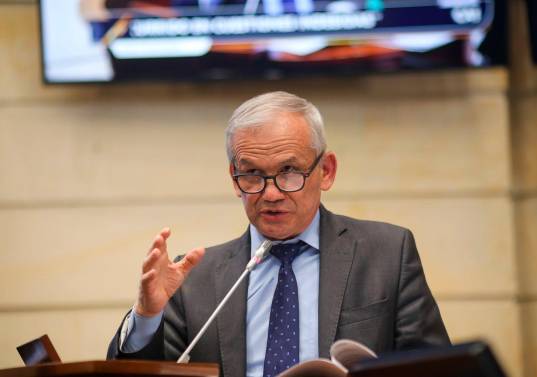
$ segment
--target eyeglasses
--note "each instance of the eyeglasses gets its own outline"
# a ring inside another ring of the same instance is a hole
[[[239,188],[243,193],[252,194],[260,193],[266,189],[267,180],[272,179],[276,187],[283,192],[294,192],[302,190],[305,184],[306,177],[309,177],[318,164],[325,151],[322,151],[317,157],[307,172],[297,172],[295,171],[281,172],[275,175],[270,176],[266,176],[259,174],[242,173],[234,174],[233,178],[236,182]]]

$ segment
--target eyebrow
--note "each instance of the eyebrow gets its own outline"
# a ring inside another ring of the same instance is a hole
[[[243,169],[252,167],[253,168],[257,168],[250,160],[246,158],[243,158],[239,160],[235,160],[235,167],[238,168],[240,164],[241,166],[242,164]],[[294,156],[284,160],[277,165],[282,166],[284,166],[290,164],[294,164],[298,162],[298,159]]]

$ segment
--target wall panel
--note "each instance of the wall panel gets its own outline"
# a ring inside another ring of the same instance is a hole
[[[537,298],[537,206],[537,196],[533,196],[516,202],[517,240],[517,245],[518,253],[521,295]]]
[[[224,147],[224,121],[232,106],[220,106],[215,104],[213,110],[200,113],[191,102],[174,103],[163,98],[163,103],[146,104],[142,101],[130,102],[117,101],[74,105],[34,106],[28,107],[10,106],[0,113],[1,172],[3,184],[0,190],[0,196],[3,200],[16,202],[112,200],[139,199],[164,199],[181,195],[196,196],[227,194],[232,192],[231,185],[221,185],[227,178],[227,166]]]
[[[491,345],[494,353],[509,376],[514,377],[524,376],[522,369],[522,351],[520,327],[520,308],[517,302],[513,300],[477,300],[459,300],[439,301],[439,306],[449,334],[454,343],[466,342],[478,340],[483,340]]]
[[[514,183],[516,192],[521,193],[529,193],[534,196],[537,195],[537,99],[537,89],[530,93],[519,92],[515,94],[512,100],[513,125],[511,129],[512,135],[512,141],[514,176]],[[535,77],[537,77],[536,71]]]
[[[511,62],[510,78],[511,132],[514,201],[516,230],[516,251],[518,259],[518,264],[521,305],[521,326],[523,333],[523,343],[525,376],[537,376],[537,364],[535,360],[537,332],[537,239],[536,235],[537,225],[537,65],[533,63],[530,56],[528,20],[526,12],[526,2],[519,0],[510,2],[510,21],[513,26],[510,40],[511,46],[510,56]]]
[[[524,353],[524,367],[526,376],[537,376],[537,359],[535,356],[537,352],[537,301],[534,297],[533,300],[522,303],[521,308],[522,314],[521,318],[524,335],[522,344]]]
[[[154,205],[121,205],[83,208],[54,208],[14,209],[0,211],[0,226],[8,235],[0,240],[0,277],[2,285],[17,280],[18,284],[11,289],[0,292],[0,303],[7,307],[96,302],[123,302],[134,299],[140,262],[155,234],[164,226],[171,226],[175,235],[170,239],[172,254],[201,245],[209,245],[224,241],[241,234],[246,227],[246,220],[239,201],[232,198],[226,202],[186,202]],[[326,205],[333,211],[360,218],[388,221],[408,227],[414,231],[430,284],[436,293],[445,297],[509,297],[515,294],[514,258],[510,222],[510,208],[507,199],[460,199],[340,200],[329,200]]]
[[[362,192],[373,195],[384,194],[412,193],[427,194],[433,193],[448,194],[467,191],[480,192],[502,192],[509,187],[509,143],[507,129],[507,111],[505,98],[499,93],[495,95],[483,95],[428,99],[424,98],[373,100],[337,103],[330,106],[320,105],[327,121],[327,131],[331,148],[338,152],[340,160],[339,180],[334,190],[348,193]]]
[[[9,237],[3,237],[1,242],[0,269],[1,282],[3,286],[10,284],[11,288],[0,292],[0,305],[8,308],[27,307],[41,307],[98,303],[133,302],[136,297],[139,273],[143,259],[155,235],[165,226],[171,226],[174,235],[170,238],[170,252],[173,256],[197,246],[215,244],[240,235],[246,228],[246,222],[241,213],[240,202],[185,204],[178,205],[128,206],[111,206],[91,208],[56,208],[9,210],[0,211],[0,226]]]
[[[24,204],[45,201],[79,201],[145,199],[161,199],[189,196],[228,196],[231,192],[231,185],[221,183],[227,181],[227,166],[224,148],[224,130],[227,119],[239,98],[209,103],[210,111],[199,111],[199,103],[162,98],[160,102],[111,100],[85,103],[17,106],[6,107],[0,114],[0,177],[4,183],[0,188],[0,200]],[[351,195],[358,193],[372,195],[425,194],[482,193],[486,194],[504,192],[509,186],[509,147],[505,101],[498,95],[465,98],[397,100],[383,101],[363,100],[357,97],[336,103],[320,100],[316,103],[325,114],[329,146],[339,155],[340,169],[333,192]],[[384,110],[387,105],[394,110],[388,112]],[[496,110],[484,112],[489,107]]]

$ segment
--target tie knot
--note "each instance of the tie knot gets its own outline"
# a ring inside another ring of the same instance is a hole
[[[291,265],[294,259],[302,252],[307,248],[307,244],[302,241],[298,241],[300,242],[284,244],[279,244],[275,245],[271,248],[270,253],[280,260],[281,263],[285,265]]]

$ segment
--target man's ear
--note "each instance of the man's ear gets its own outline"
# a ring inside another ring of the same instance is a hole
[[[237,184],[235,180],[234,178],[233,180],[234,169],[234,165],[235,164],[231,163],[229,165],[229,173],[232,180],[236,196],[240,198],[242,197],[242,193]]]
[[[321,170],[321,190],[328,191],[332,186],[335,180],[337,169],[337,160],[336,156],[334,152],[329,151],[324,154],[322,159]]]

